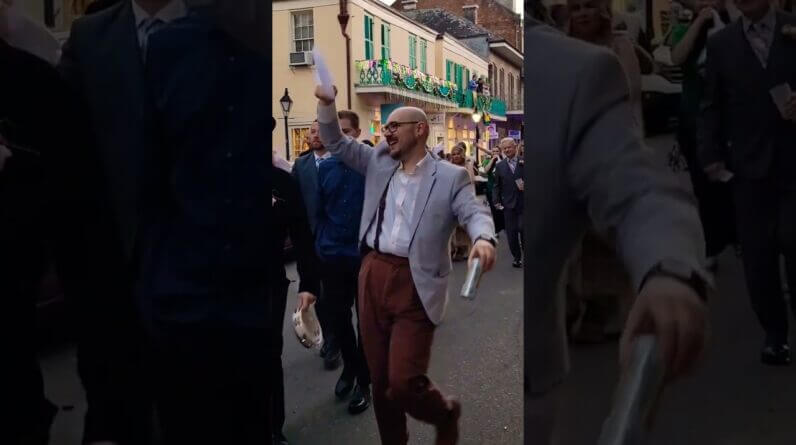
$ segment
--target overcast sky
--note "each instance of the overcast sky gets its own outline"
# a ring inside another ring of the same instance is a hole
[[[522,8],[522,4],[523,4],[522,0],[514,0],[514,7],[515,11],[522,15],[523,13]],[[381,0],[382,2],[386,4],[390,5],[396,0]]]

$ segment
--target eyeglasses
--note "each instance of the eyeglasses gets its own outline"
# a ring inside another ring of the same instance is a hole
[[[409,121],[405,122],[391,122],[382,127],[382,132],[386,134],[387,133],[394,133],[400,126],[408,124],[415,124],[420,122],[418,121]]]

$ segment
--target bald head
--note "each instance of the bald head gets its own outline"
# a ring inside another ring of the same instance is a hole
[[[384,128],[384,136],[390,149],[390,155],[395,159],[399,159],[405,161],[424,156],[426,149],[426,142],[430,132],[427,115],[423,110],[415,107],[402,107],[393,111],[389,116],[386,124]]]

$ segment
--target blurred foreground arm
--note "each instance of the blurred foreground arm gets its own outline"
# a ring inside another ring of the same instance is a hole
[[[586,206],[591,220],[599,232],[614,235],[617,241],[617,249],[622,257],[639,295],[627,322],[621,347],[621,357],[624,364],[633,341],[641,333],[654,333],[658,338],[670,378],[683,373],[696,361],[704,346],[708,324],[706,307],[695,288],[669,276],[659,276],[655,271],[663,262],[674,262],[708,280],[701,271],[704,245],[701,226],[693,197],[675,182],[675,178],[656,162],[650,152],[642,149],[642,142],[632,128],[632,114],[625,77],[617,60],[606,52],[594,52],[589,63],[582,63],[578,77],[578,89],[573,98],[570,134],[575,138],[567,154],[568,178],[573,191]]]

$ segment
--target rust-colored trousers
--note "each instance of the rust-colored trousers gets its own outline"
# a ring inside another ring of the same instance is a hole
[[[413,283],[408,259],[370,251],[363,261],[359,279],[359,307],[360,325],[365,355],[371,374],[373,389],[374,407],[382,444],[387,445],[405,445],[408,441],[406,413],[418,420],[438,426],[443,425],[450,419],[450,413],[446,400],[426,375],[428,368],[435,326],[428,318]]]

